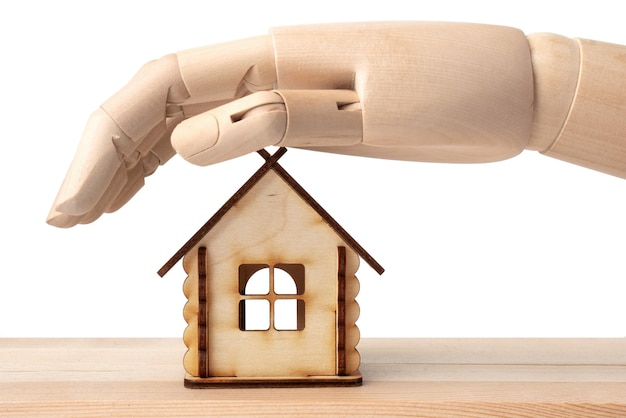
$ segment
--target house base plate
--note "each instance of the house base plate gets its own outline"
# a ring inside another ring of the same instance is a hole
[[[193,389],[210,388],[286,388],[309,387],[328,387],[332,386],[347,387],[354,387],[362,385],[362,376],[358,369],[355,373],[345,376],[318,376],[296,377],[216,377],[202,378],[193,376],[186,374],[184,381],[185,387]]]

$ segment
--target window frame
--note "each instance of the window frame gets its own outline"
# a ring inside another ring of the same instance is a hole
[[[306,304],[303,297],[305,292],[305,265],[297,263],[277,263],[272,265],[259,263],[242,263],[238,269],[239,302],[238,309],[238,317],[239,329],[246,332],[255,331],[276,331],[280,332],[289,331],[302,331],[305,327],[305,320]],[[246,305],[251,305],[246,302],[255,300],[264,300],[268,302],[269,307],[268,311],[263,310],[269,317],[267,328],[247,327],[248,318]],[[276,327],[277,318],[276,301],[296,301],[294,317],[289,318],[290,322],[295,319],[295,328]],[[296,289],[296,293],[277,293],[275,287],[276,269],[283,271],[293,280]],[[246,289],[252,278],[259,279],[258,273],[267,269],[268,291],[265,293],[247,293]]]

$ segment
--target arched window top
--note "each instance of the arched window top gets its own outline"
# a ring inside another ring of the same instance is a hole
[[[285,264],[283,263],[275,265],[274,272],[274,291],[276,294],[293,295],[303,295],[305,290],[304,285],[304,265],[300,264]]]
[[[239,268],[239,293],[242,295],[265,295],[269,294],[270,288],[270,267],[266,264],[242,264]]]
[[[289,295],[293,295],[297,294],[297,287],[296,283],[291,275],[287,272],[279,268],[274,268],[274,292],[277,294]]]

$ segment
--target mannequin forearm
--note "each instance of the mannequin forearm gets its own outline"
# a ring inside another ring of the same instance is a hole
[[[535,79],[535,117],[531,139],[528,148],[542,152],[546,155],[626,179],[626,46],[617,45],[580,39],[572,39],[550,34],[535,34],[529,36]]]

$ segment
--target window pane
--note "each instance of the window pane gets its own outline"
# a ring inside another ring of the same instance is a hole
[[[241,330],[245,331],[264,330],[268,330],[270,326],[270,306],[268,300],[260,299],[252,299],[248,300],[241,300],[239,306],[240,317],[239,320],[239,326]]]
[[[300,264],[277,264],[274,269],[274,293],[279,294],[287,294],[300,295],[304,294],[304,265]]]
[[[277,294],[297,294],[297,289],[296,284],[292,277],[286,271],[276,268],[274,270],[274,292]]]
[[[279,299],[274,302],[274,328],[277,330],[300,330],[304,329],[304,300],[288,299]]]
[[[241,295],[265,295],[269,294],[270,274],[269,266],[264,264],[244,264],[239,267],[239,291]]]

